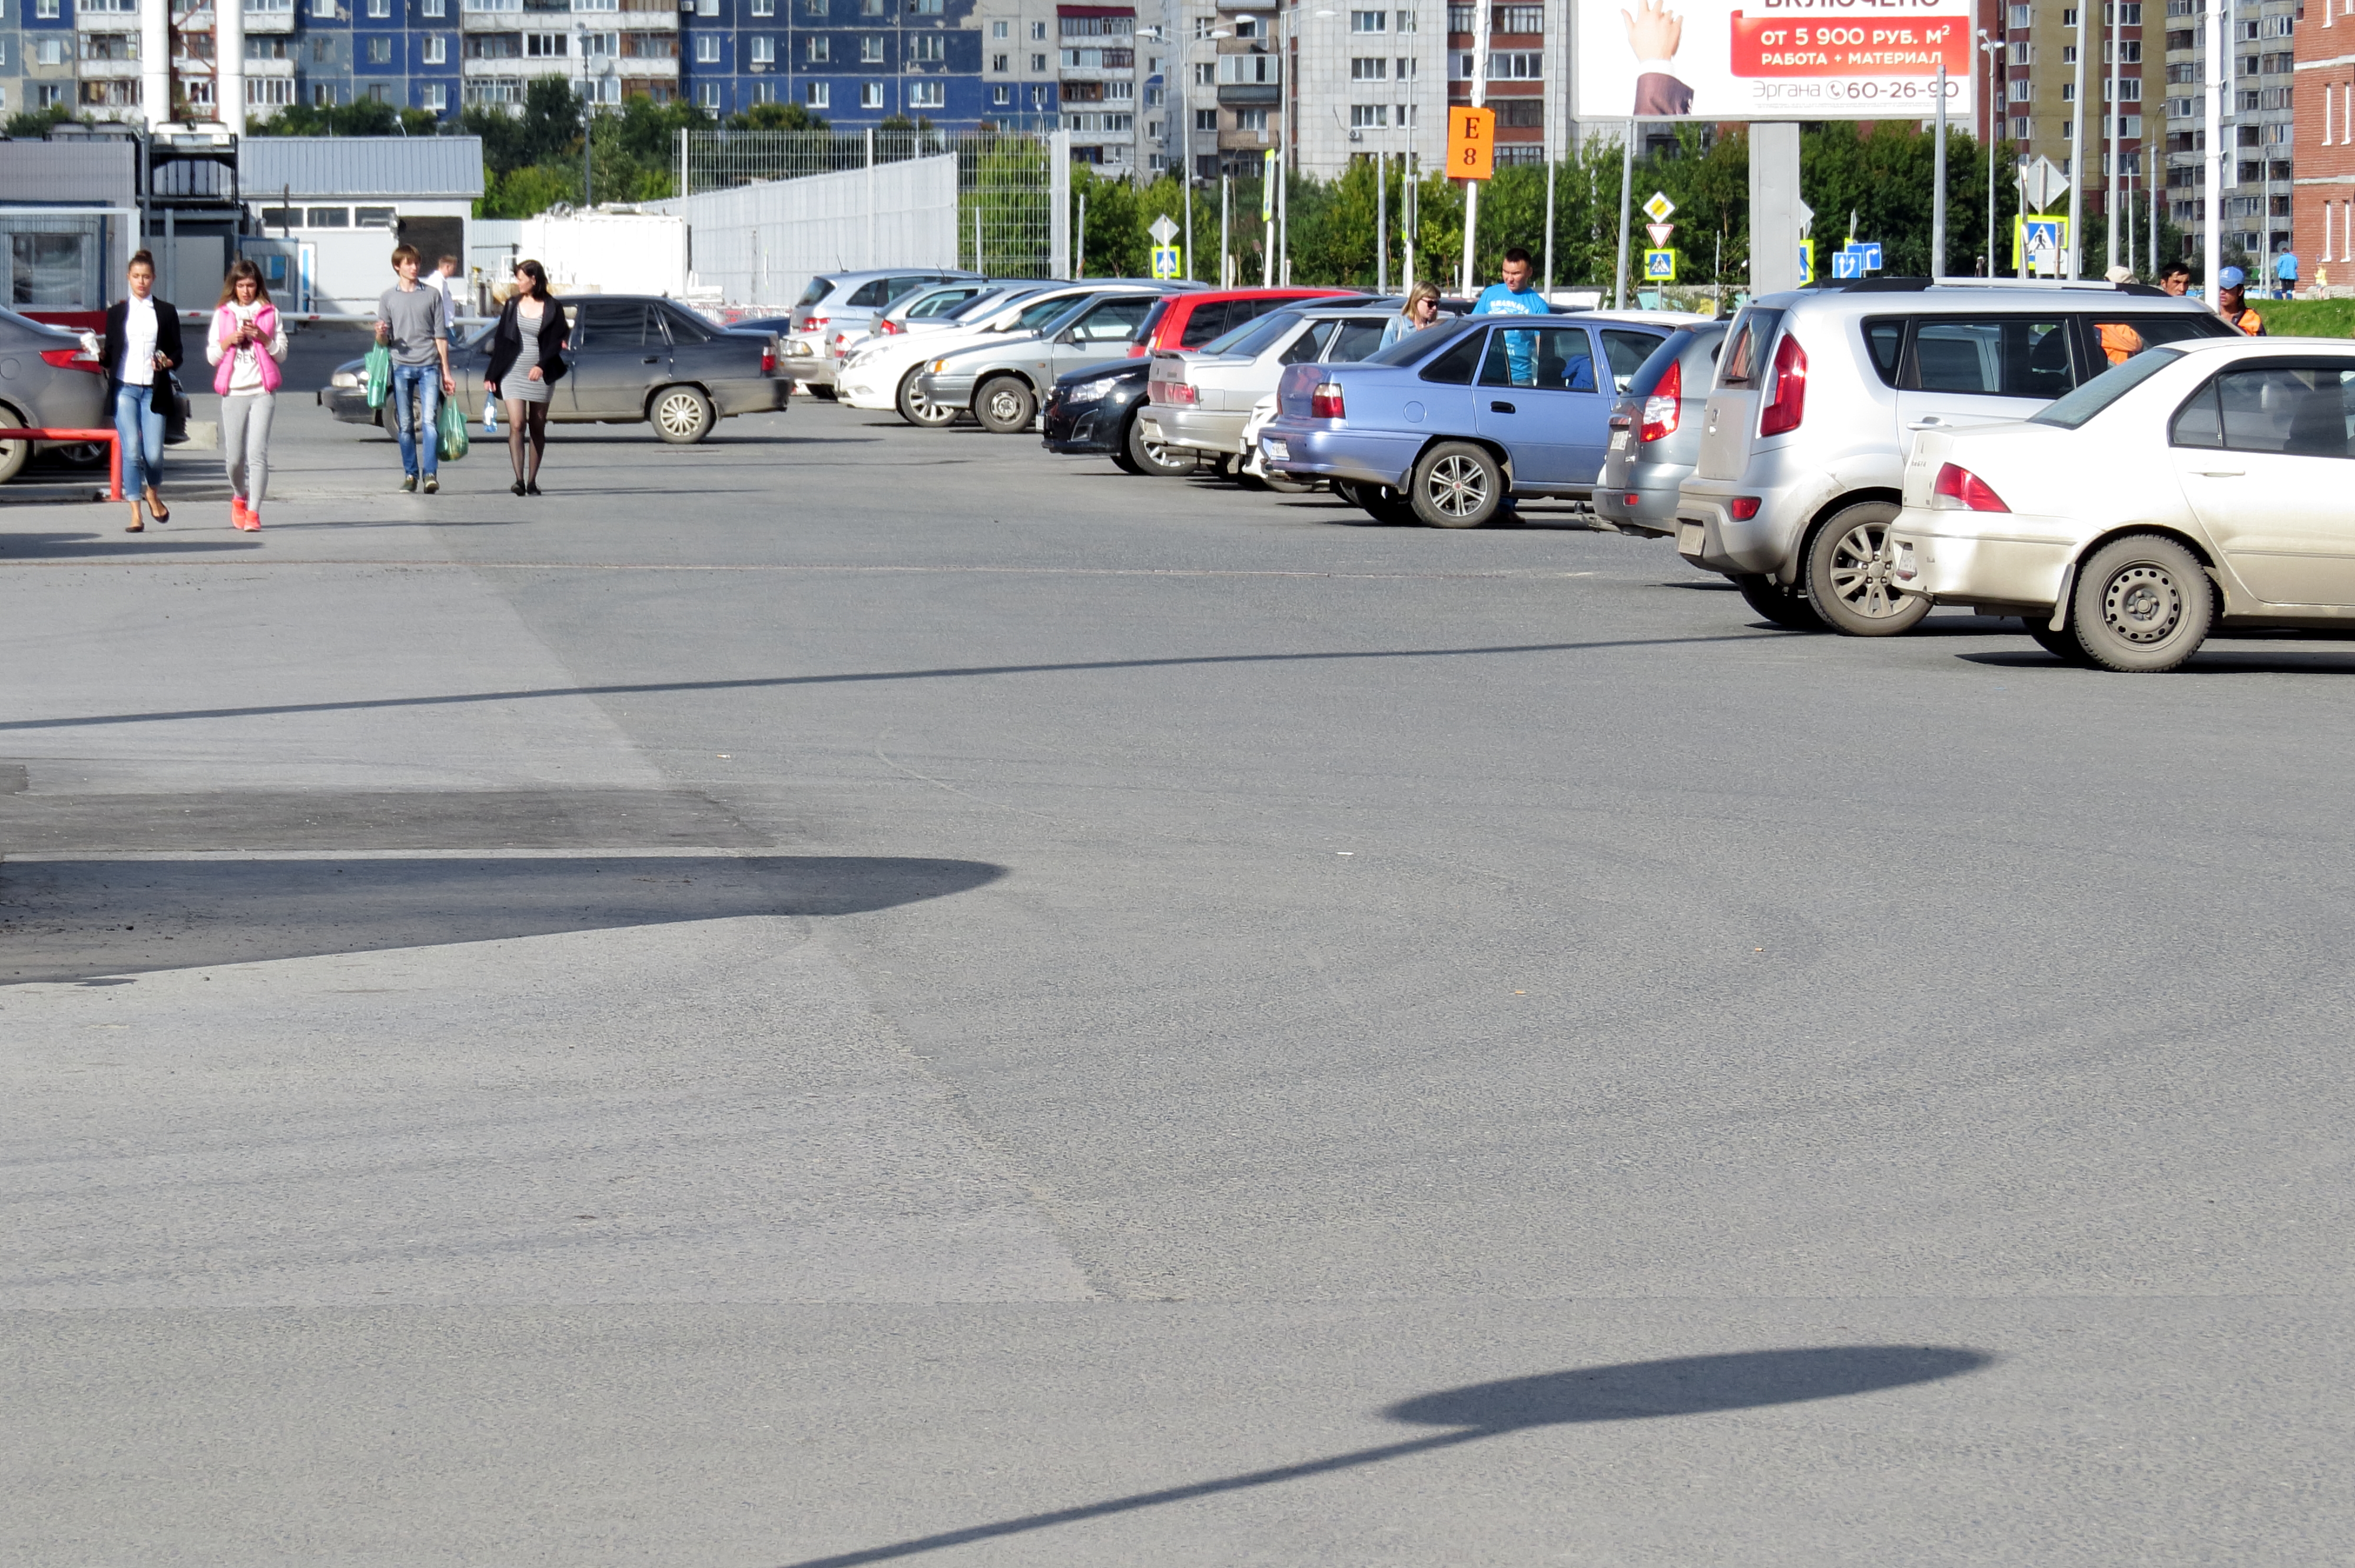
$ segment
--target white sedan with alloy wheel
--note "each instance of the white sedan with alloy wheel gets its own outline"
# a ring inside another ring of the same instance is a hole
[[[2355,346],[2343,340],[2233,337],[2154,344],[2085,383],[2026,421],[1922,434],[1905,469],[1903,503],[1882,556],[1894,589],[1938,604],[1969,605],[1984,614],[2022,616],[2039,643],[2064,659],[2131,673],[2178,668],[2212,634],[2287,628],[2355,628]]]

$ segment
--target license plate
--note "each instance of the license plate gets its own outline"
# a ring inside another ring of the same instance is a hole
[[[1700,555],[1704,547],[1705,531],[1701,524],[1686,521],[1679,524],[1678,548],[1680,555],[1697,556]]]
[[[1609,450],[1614,452],[1625,450],[1630,443],[1630,432],[1622,430],[1613,433],[1610,440]]]
[[[1280,439],[1267,438],[1263,440],[1263,449],[1265,456],[1269,461],[1289,461],[1288,442]]]

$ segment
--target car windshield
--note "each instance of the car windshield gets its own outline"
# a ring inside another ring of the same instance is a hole
[[[1224,354],[1255,358],[1289,335],[1305,319],[1299,312],[1280,312],[1236,328],[1206,344],[1200,352],[1207,355]]]
[[[1010,302],[1007,291],[1001,290],[990,290],[961,303],[948,313],[947,319],[960,322],[985,315],[1003,307]]]
[[[1452,320],[1444,317],[1432,327],[1410,334],[1367,358],[1365,364],[1380,366],[1403,366],[1415,363],[1431,351],[1455,340],[1457,333],[1445,330],[1471,318],[1455,318]]]
[[[814,277],[805,292],[796,302],[796,307],[813,305],[824,301],[837,286],[832,279],[822,277]]]
[[[1088,302],[1089,296],[1075,297],[1066,294],[1038,302],[1023,309],[998,327],[998,331],[1014,334],[1037,334]]]
[[[2149,377],[2165,369],[2183,355],[2180,350],[2156,345],[2088,380],[2031,417],[2030,421],[2070,429],[2077,429]]]

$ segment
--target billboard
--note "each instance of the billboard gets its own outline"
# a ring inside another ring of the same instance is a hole
[[[1576,115],[1589,119],[1794,120],[1926,119],[1935,114],[1936,70],[1943,61],[1947,72],[1947,112],[1964,120],[1972,109],[1973,0],[1576,0]]]

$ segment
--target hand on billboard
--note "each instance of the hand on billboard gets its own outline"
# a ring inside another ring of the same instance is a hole
[[[1672,61],[1681,45],[1682,17],[1667,10],[1667,0],[1638,0],[1636,12],[1621,11],[1632,52],[1640,66]]]

